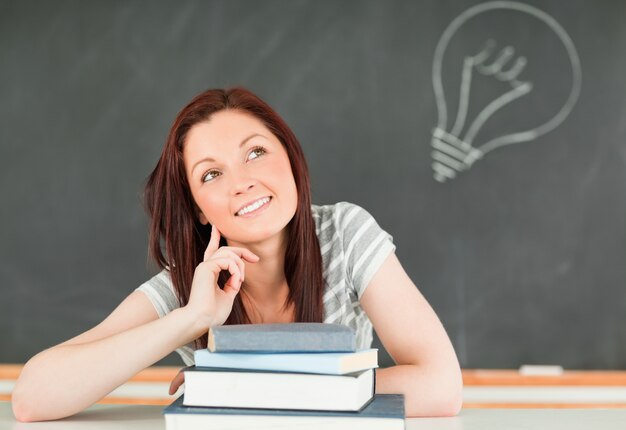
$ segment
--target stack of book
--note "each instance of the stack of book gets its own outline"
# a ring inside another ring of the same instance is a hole
[[[402,395],[375,395],[375,370],[378,366],[376,349],[357,350],[355,334],[349,327],[336,324],[312,323],[291,323],[287,324],[254,324],[221,326],[210,329],[207,349],[195,351],[195,365],[185,369],[185,393],[164,410],[167,430],[203,428],[213,429],[247,427],[256,428],[311,425],[315,428],[334,429],[351,428],[404,429],[404,400]]]

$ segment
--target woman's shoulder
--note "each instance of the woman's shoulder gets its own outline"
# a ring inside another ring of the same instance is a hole
[[[372,215],[364,208],[356,204],[345,201],[341,201],[334,204],[320,205],[311,205],[313,218],[315,222],[318,235],[323,232],[329,229],[333,231],[338,231],[342,233],[349,232],[356,226],[361,225],[371,219],[373,219]]]
[[[389,253],[395,250],[393,236],[383,229],[369,212],[361,206],[353,203],[343,201],[332,205],[318,206],[314,209],[320,242],[323,260],[328,267],[343,268],[348,278],[348,284],[356,293],[355,297],[360,298],[371,279]]]
[[[311,204],[312,214],[316,221],[324,222],[330,220],[340,221],[349,215],[354,215],[366,210],[359,205],[345,201],[341,201],[333,204],[319,205]]]
[[[341,212],[354,207],[361,207],[353,203],[345,201],[341,201],[333,204],[318,205],[314,204],[311,205],[314,215],[324,213],[337,212],[337,211]]]
[[[168,289],[173,291],[174,289],[169,270],[165,268],[149,279],[141,285],[147,285],[152,286],[158,288],[163,288]]]
[[[145,293],[151,301],[160,317],[162,317],[180,306],[171,278],[169,270],[164,269],[142,284],[136,289]]]

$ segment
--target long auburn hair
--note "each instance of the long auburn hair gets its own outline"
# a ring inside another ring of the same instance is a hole
[[[181,307],[188,303],[195,268],[202,262],[204,253],[209,241],[212,226],[200,223],[197,215],[199,210],[189,188],[182,155],[183,146],[187,133],[195,124],[209,120],[212,114],[225,109],[238,110],[255,116],[276,136],[285,148],[289,158],[297,190],[298,202],[295,214],[287,226],[288,241],[285,254],[284,269],[289,291],[286,305],[294,304],[296,322],[321,322],[323,317],[323,285],[321,252],[312,215],[310,185],[307,163],[298,140],[282,118],[266,103],[243,86],[225,89],[209,89],[196,96],[177,116],[169,132],[166,143],[156,167],[147,179],[144,191],[144,206],[150,218],[149,253],[159,268],[168,270]],[[245,324],[251,322],[238,293],[235,299],[232,310],[225,324]],[[218,285],[222,289],[230,275],[227,271],[222,271],[218,278]],[[195,340],[195,348],[207,348],[207,336],[202,336]],[[222,237],[219,246],[226,246],[226,239]]]

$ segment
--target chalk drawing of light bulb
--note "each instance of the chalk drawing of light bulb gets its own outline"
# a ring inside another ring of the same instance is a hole
[[[572,40],[560,24],[545,12],[523,3],[507,1],[494,1],[476,5],[463,12],[448,25],[436,46],[432,72],[433,85],[439,120],[431,135],[433,178],[440,183],[454,178],[488,153],[503,146],[531,141],[553,130],[562,123],[574,107],[581,91],[582,73],[579,57]],[[449,106],[456,106],[456,118],[449,123]],[[454,82],[453,91],[444,92],[444,83]],[[557,63],[550,65],[544,64],[554,59]]]

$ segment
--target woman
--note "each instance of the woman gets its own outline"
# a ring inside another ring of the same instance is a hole
[[[288,126],[266,103],[244,88],[206,90],[191,101],[178,115],[172,127],[160,159],[145,187],[145,205],[151,217],[150,252],[162,271],[132,293],[100,324],[72,339],[37,354],[26,363],[13,392],[13,411],[20,422],[55,419],[75,414],[99,400],[140,371],[177,349],[186,364],[193,363],[193,348],[206,347],[206,334],[210,326],[224,324],[286,322],[337,322],[355,328],[359,348],[371,346],[373,326],[396,365],[376,372],[376,393],[404,393],[407,416],[449,416],[457,414],[462,404],[462,380],[458,361],[446,333],[437,316],[404,271],[394,252],[392,239],[363,208],[346,202],[325,206],[312,205],[307,167],[300,145]],[[182,384],[182,373],[171,382],[170,395]]]

